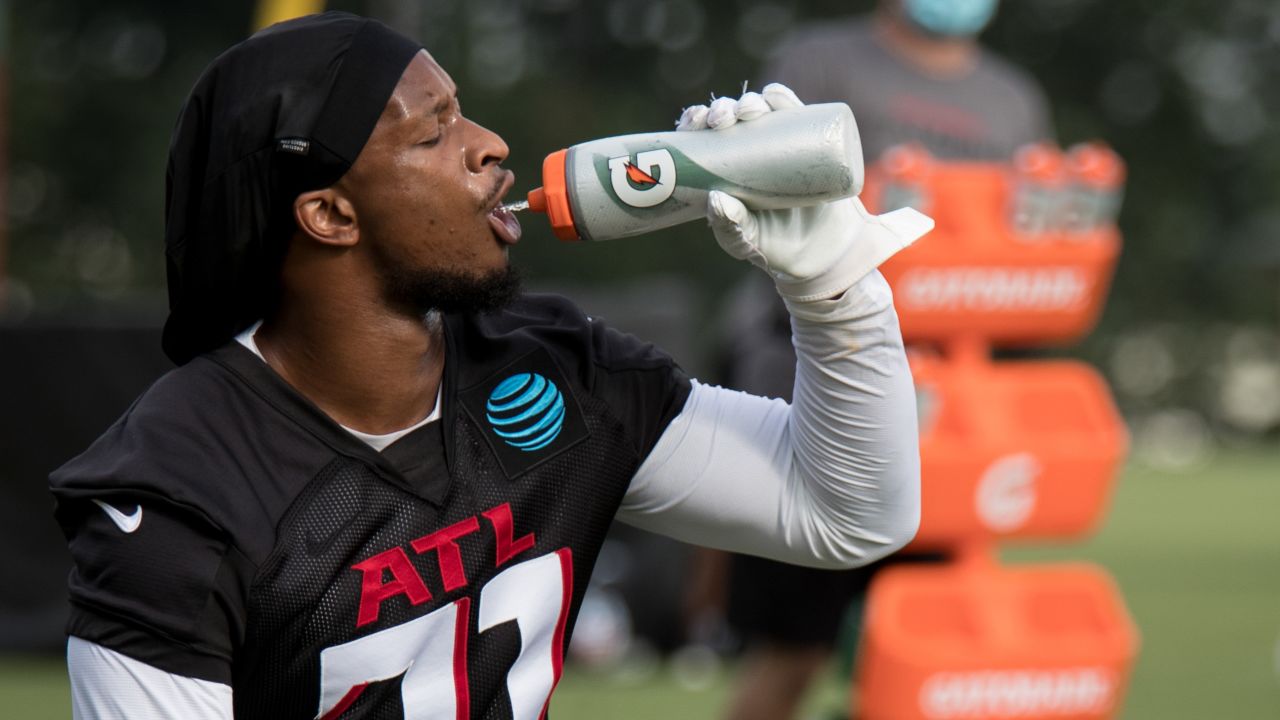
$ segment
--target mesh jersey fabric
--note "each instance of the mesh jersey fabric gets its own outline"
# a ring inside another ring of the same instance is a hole
[[[462,684],[472,717],[513,718],[508,672],[540,629],[505,621],[479,632],[487,610],[523,599],[486,591],[504,572],[551,557],[565,573],[552,579],[566,593],[554,652],[563,652],[602,540],[636,469],[688,397],[689,381],[667,356],[586,316],[562,298],[528,295],[507,312],[481,317],[446,317],[447,351],[442,417],[377,453],[328,419],[242,346],[231,343],[161,378],[94,446],[50,477],[60,522],[74,557],[69,633],[173,673],[232,685],[237,717],[316,717],[322,701],[325,651],[386,633],[390,636],[442,610],[458,609],[455,663],[438,669]],[[488,397],[495,382],[532,366],[558,386],[575,419],[543,450],[501,459],[493,429],[468,403]],[[340,717],[401,717],[400,674],[341,690]],[[144,512],[136,533],[123,533],[94,501]]]

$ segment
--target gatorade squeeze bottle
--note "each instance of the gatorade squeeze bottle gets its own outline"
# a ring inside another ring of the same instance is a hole
[[[879,166],[883,174],[883,185],[877,212],[883,213],[905,207],[910,207],[928,215],[931,211],[927,187],[933,164],[933,158],[922,145],[915,143],[890,146],[880,155]]]
[[[1078,233],[1084,233],[1115,222],[1121,204],[1125,175],[1124,163],[1115,152],[1101,142],[1077,144],[1069,149],[1067,155],[1067,169],[1071,182],[1071,211],[1068,222],[1068,229]]]
[[[863,165],[860,141],[853,115],[845,104],[833,103],[776,111],[749,122],[741,122],[723,130],[634,134],[589,141],[548,155],[543,162],[542,186],[528,193],[528,208],[548,215],[555,235],[562,240],[603,240],[626,237],[705,218],[708,192],[716,189],[735,196],[751,209],[779,209],[813,205],[858,194],[863,184]]]
[[[1012,210],[1010,221],[1022,241],[1040,240],[1045,233],[1059,229],[1063,207],[1066,203],[1067,181],[1064,155],[1056,145],[1044,141],[1022,146],[1015,153],[1013,160]]]

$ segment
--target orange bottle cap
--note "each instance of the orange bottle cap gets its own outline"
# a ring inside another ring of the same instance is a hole
[[[889,176],[900,182],[915,183],[923,182],[932,162],[932,156],[920,145],[916,143],[891,146],[880,155],[880,165]]]
[[[581,239],[574,223],[568,197],[566,179],[566,165],[567,149],[562,149],[549,155],[544,159],[542,172],[543,186],[530,191],[527,196],[530,210],[547,213],[555,237],[565,241],[573,241]]]
[[[1124,163],[1115,152],[1105,145],[1096,143],[1083,143],[1072,148],[1069,154],[1069,164],[1072,174],[1084,183],[1095,186],[1108,188],[1117,187],[1124,182],[1125,170]]]
[[[1064,156],[1061,150],[1051,143],[1041,142],[1022,146],[1016,151],[1013,164],[1016,172],[1021,175],[1046,184],[1060,184],[1064,179]]]

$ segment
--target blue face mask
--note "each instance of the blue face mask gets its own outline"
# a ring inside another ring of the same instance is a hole
[[[994,14],[998,0],[902,0],[903,8],[908,19],[923,30],[934,35],[954,37],[976,35],[985,27]]]

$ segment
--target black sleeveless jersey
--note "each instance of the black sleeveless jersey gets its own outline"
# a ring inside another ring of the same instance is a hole
[[[91,449],[52,474],[57,513],[74,559],[68,632],[170,672],[232,685],[237,718],[538,718],[544,714],[598,550],[635,471],[687,398],[690,383],[666,355],[587,317],[562,298],[529,295],[501,314],[445,318],[447,346],[440,420],[417,429],[379,453],[338,426],[243,346],[233,342],[161,377]]]

